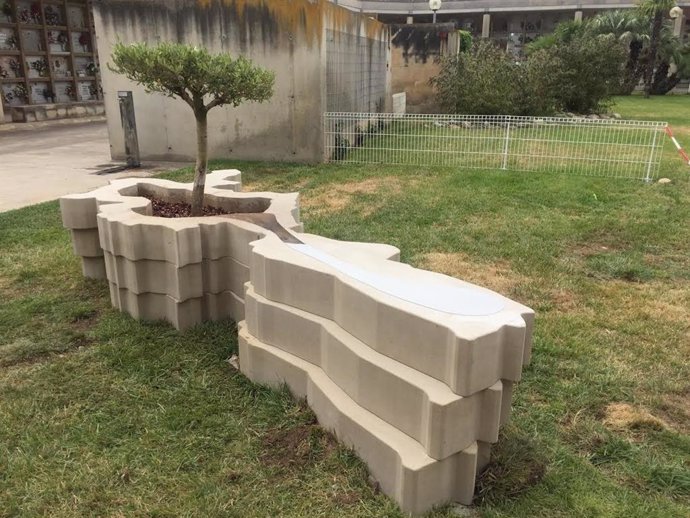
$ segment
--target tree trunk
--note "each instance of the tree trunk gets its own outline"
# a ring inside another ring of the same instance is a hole
[[[624,76],[621,85],[621,95],[628,95],[632,94],[635,88],[639,83],[644,74],[646,62],[641,57],[643,45],[640,40],[632,40],[629,46],[629,54],[625,69]]]
[[[657,53],[663,20],[663,15],[662,11],[657,9],[653,18],[652,31],[650,39],[650,45],[648,59],[645,74],[645,86],[644,90],[645,94],[645,98],[649,98],[652,90],[653,73],[656,62]]]
[[[197,136],[197,154],[191,206],[191,216],[195,217],[203,215],[203,207],[205,184],[205,180],[208,163],[208,150],[207,117],[206,111],[195,112]]]
[[[677,72],[669,75],[670,64],[663,60],[657,67],[654,76],[651,93],[654,95],[664,95],[674,89],[680,81],[680,77]]]

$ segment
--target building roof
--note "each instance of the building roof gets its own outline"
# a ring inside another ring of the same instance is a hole
[[[550,10],[573,10],[631,8],[637,5],[635,0],[528,0],[445,0],[440,11],[446,13],[481,12],[531,11]],[[344,7],[369,13],[390,14],[429,14],[430,12],[427,0],[330,0]],[[676,3],[681,6],[690,6],[690,0],[681,0]]]

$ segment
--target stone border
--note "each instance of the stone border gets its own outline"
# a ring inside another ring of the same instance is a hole
[[[244,282],[249,280],[249,243],[263,237],[267,231],[253,224],[223,216],[171,219],[152,216],[151,201],[138,195],[152,195],[174,202],[191,201],[192,184],[183,184],[166,180],[133,178],[113,181],[110,185],[88,193],[61,197],[60,202],[64,226],[70,229],[75,253],[81,257],[85,277],[109,280],[112,305],[138,319],[151,320],[166,319],[178,329],[184,329],[204,321],[230,317],[238,321],[244,317]],[[299,220],[298,194],[241,193],[241,173],[235,169],[212,172],[207,176],[205,198],[207,203],[230,210],[259,211],[273,215],[281,225],[293,230],[303,230]]]

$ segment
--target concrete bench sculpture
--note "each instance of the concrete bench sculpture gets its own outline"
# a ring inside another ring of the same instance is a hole
[[[501,425],[509,419],[512,388],[530,357],[533,311],[489,290],[436,273],[419,270],[398,262],[399,251],[389,245],[342,242],[301,232],[297,194],[241,193],[240,172],[221,171],[208,175],[207,203],[252,214],[175,219],[150,217],[150,202],[140,195],[153,194],[170,199],[187,200],[192,186],[159,180],[122,180],[88,194],[65,197],[61,201],[64,224],[71,229],[75,251],[83,259],[84,275],[109,280],[113,305],[137,318],[164,318],[180,329],[208,319],[231,317],[239,322],[240,369],[252,380],[276,386],[286,383],[295,396],[306,399],[322,426],[332,431],[364,460],[383,491],[396,500],[404,511],[419,515],[438,504],[454,501],[469,505],[472,500],[476,474],[485,466]]]

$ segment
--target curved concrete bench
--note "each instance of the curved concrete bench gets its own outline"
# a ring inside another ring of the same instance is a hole
[[[442,459],[470,447],[475,441],[494,442],[498,439],[499,424],[508,420],[512,383],[498,381],[485,390],[464,398],[452,392],[444,383],[379,353],[343,330],[334,322],[292,307],[270,301],[256,294],[249,284],[245,293],[247,332],[266,345],[274,346],[321,368],[327,376],[355,402],[418,441],[431,458]]]
[[[523,364],[528,362],[531,351],[531,332],[534,316],[532,310],[486,289],[443,275],[416,269],[404,264],[371,257],[339,259],[364,270],[382,274],[402,285],[408,282],[430,286],[441,285],[448,290],[455,288],[460,292],[474,291],[481,297],[489,296],[501,303],[491,307],[501,309],[485,315],[469,315],[452,314],[405,300],[352,277],[338,267],[305,254],[275,237],[270,235],[253,244],[250,272],[251,283],[256,293],[266,298],[336,322],[343,329],[379,352],[445,383],[457,394],[467,396],[491,386],[498,380],[519,381]]]
[[[166,319],[179,329],[207,320],[231,317],[239,322],[240,368],[250,379],[277,387],[286,383],[297,397],[305,397],[321,423],[358,452],[382,487],[406,512],[421,513],[448,500],[471,504],[476,474],[489,461],[490,443],[497,441],[499,428],[509,417],[512,390],[530,356],[534,313],[530,309],[489,290],[453,278],[398,263],[399,250],[386,244],[342,242],[300,232],[298,194],[242,193],[239,171],[218,171],[207,176],[207,201],[214,206],[254,213],[196,218],[168,219],[151,216],[151,203],[141,195],[190,202],[192,185],[159,180],[125,179],[87,194],[61,198],[64,225],[71,230],[75,252],[82,257],[84,275],[108,280],[113,305],[139,319]]]
[[[420,514],[439,504],[455,501],[469,505],[472,501],[476,476],[486,463],[488,444],[474,443],[464,450],[441,460],[432,459],[415,440],[358,405],[319,368],[277,348],[263,344],[248,333],[242,322],[239,327],[239,339],[242,370],[249,378],[257,382],[275,385],[277,379],[285,382],[297,398],[305,398],[317,417],[321,426],[335,432],[338,438],[353,449],[366,462],[372,475],[379,483],[382,491],[396,500],[404,512]]]

